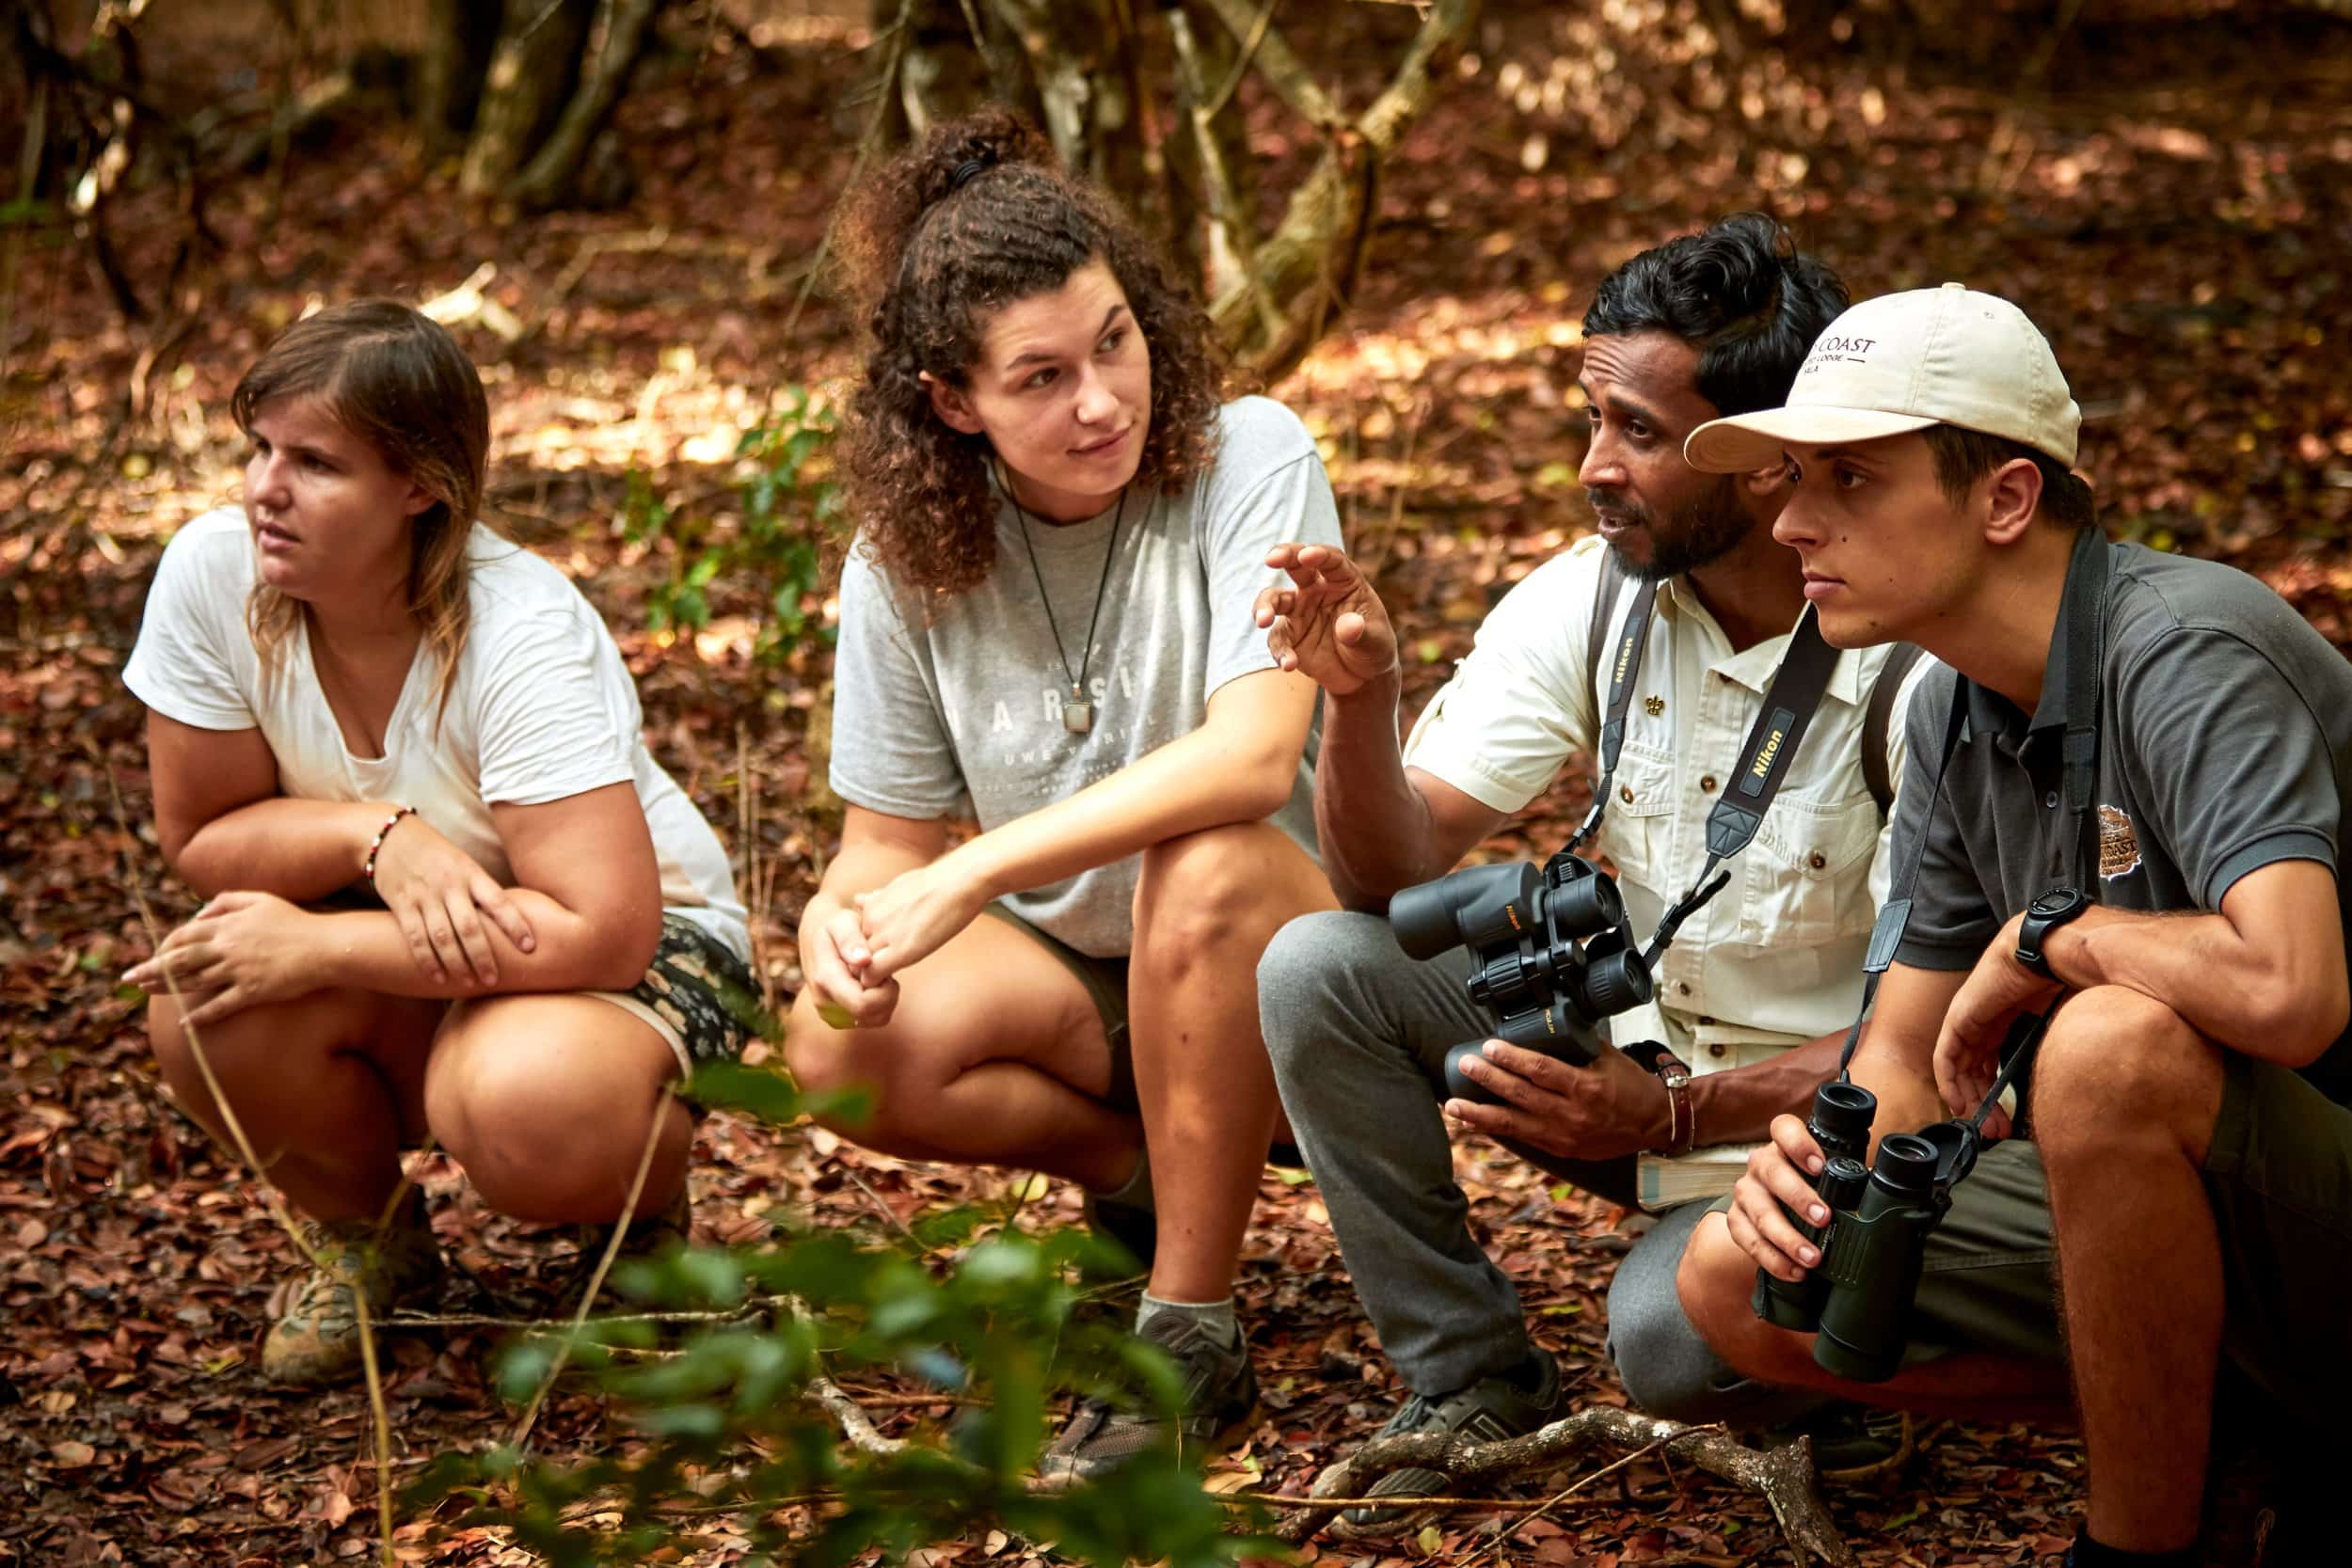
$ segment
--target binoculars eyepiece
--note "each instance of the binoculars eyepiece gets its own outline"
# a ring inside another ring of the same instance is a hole
[[[1625,907],[1613,879],[1581,858],[1563,854],[1545,869],[1527,863],[1470,867],[1399,892],[1391,898],[1388,917],[1401,947],[1413,958],[1427,960],[1459,945],[1470,949],[1475,966],[1469,982],[1470,995],[1498,1021],[1492,1037],[1579,1065],[1591,1061],[1601,1046],[1596,1024],[1652,998],[1653,977],[1625,926]],[[1456,1045],[1446,1054],[1446,1085],[1450,1096],[1489,1103],[1494,1097],[1460,1071],[1460,1062],[1480,1050],[1484,1039]]]

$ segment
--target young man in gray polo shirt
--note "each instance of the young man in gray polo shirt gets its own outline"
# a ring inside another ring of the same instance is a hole
[[[1788,405],[1703,425],[1685,449],[1698,467],[1739,472],[1785,452],[1793,491],[1774,531],[1804,557],[1805,587],[1834,644],[1914,640],[1947,664],[1913,705],[1908,779],[1896,823],[1896,863],[1924,841],[1910,923],[1851,1070],[1879,1099],[1876,1133],[1909,1131],[1979,1105],[2010,1021],[2058,1003],[2031,1067],[2029,1133],[2046,1180],[2061,1322],[2090,1460],[2089,1515],[2071,1563],[2195,1563],[2216,1370],[2224,1355],[2292,1420],[2334,1434],[2352,1396],[2346,1259],[2352,1242],[2352,1069],[2339,847],[2352,757],[2352,667],[2263,584],[2228,567],[2106,542],[2073,475],[2078,415],[2045,340],[2009,302],[1948,285],[1866,302],[1830,326],[1799,373]],[[1812,1218],[1820,1150],[1792,1116],[1754,1156],[1724,1217],[1708,1216],[1687,1252],[1679,1285],[1694,1322],[1731,1363],[1762,1379],[1967,1413],[2063,1389],[2058,1368],[1989,1348],[1917,1362],[1870,1388],[1836,1383],[1814,1364],[1804,1338],[1760,1323],[1748,1304],[1757,1267],[1793,1281],[1820,1257],[1782,1206]],[[1938,802],[1930,790],[1954,703],[1966,714]],[[1947,1225],[1981,1214],[1980,1168],[1957,1187]],[[2095,768],[2079,768],[2071,809],[2068,757],[2095,722]],[[2068,672],[2093,648],[2096,702]],[[2036,1240],[2011,1212],[2012,1245]]]

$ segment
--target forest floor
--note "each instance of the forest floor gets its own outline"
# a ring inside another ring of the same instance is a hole
[[[369,1553],[374,1467],[364,1395],[273,1389],[250,1366],[290,1250],[246,1181],[162,1101],[123,971],[151,949],[139,898],[167,926],[193,908],[153,848],[137,705],[119,680],[157,550],[176,526],[233,496],[241,445],[226,407],[241,368],[310,299],[479,288],[523,330],[460,325],[493,397],[495,505],[607,613],[639,679],[654,750],[741,854],[746,820],[769,877],[754,900],[766,978],[782,998],[798,985],[790,939],[834,831],[813,784],[804,719],[827,672],[820,646],[753,659],[759,584],[722,578],[699,634],[649,633],[644,606],[674,565],[669,546],[622,537],[632,473],[684,516],[731,515],[737,441],[789,386],[823,384],[846,367],[846,325],[821,295],[792,324],[795,294],[853,154],[857,116],[837,102],[853,39],[752,47],[674,39],[621,111],[641,185],[623,210],[532,217],[463,207],[395,129],[347,131],[212,200],[225,252],[199,257],[157,321],[124,324],[70,242],[34,233],[0,341],[0,1564],[294,1567]],[[1588,10],[1501,7],[1387,169],[1365,297],[1274,392],[1321,437],[1353,542],[1409,630],[1409,707],[1432,690],[1499,594],[1583,530],[1578,320],[1599,276],[1647,245],[1743,205],[1778,212],[1864,295],[1957,278],[2015,297],[2050,333],[2086,414],[2083,461],[2117,534],[2230,561],[2260,574],[2342,646],[2352,635],[2352,81],[2343,33],[2220,18],[2076,31],[2037,87],[1992,33],[1970,55],[1828,44],[1727,59],[1698,45],[1695,0],[1614,0]],[[1265,1412],[1226,1470],[1289,1493],[1375,1427],[1401,1395],[1355,1303],[1313,1185],[1269,1170],[1240,1270]],[[2083,1452],[2067,1432],[1941,1424],[1904,1470],[1829,1498],[1865,1564],[2026,1563],[2061,1553],[2081,1500]],[[907,1165],[725,1114],[704,1121],[692,1184],[703,1236],[745,1241],[783,1212],[877,1232],[941,1205],[1005,1203],[1023,1177]],[[1459,1151],[1476,1223],[1584,1400],[1623,1402],[1603,1353],[1603,1301],[1625,1217],[1476,1144]],[[1518,1535],[1502,1556],[1561,1565],[1778,1562],[1786,1550],[1753,1497],[1690,1471],[1643,1462]],[[403,1474],[448,1449],[485,1447],[508,1422],[484,1374],[495,1330],[390,1335],[389,1393]],[[477,1311],[569,1268],[570,1243],[485,1213],[445,1159],[419,1166],[460,1275],[448,1305]],[[1359,103],[1410,14],[1323,1],[1295,29]],[[132,276],[158,285],[184,231],[171,188],[135,182],[116,214]],[[1470,1560],[1497,1521],[1455,1513],[1429,1539],[1323,1545],[1327,1562]],[[529,1560],[497,1530],[406,1523],[402,1560],[451,1567]],[[621,1439],[609,1408],[567,1385],[538,1422],[543,1452],[585,1452]],[[1580,814],[1584,784],[1571,777],[1488,848],[1539,857]],[[1250,103],[1265,188],[1282,190],[1304,155],[1278,104]],[[1024,1560],[999,1536],[932,1550],[930,1562]],[[1024,1209],[1023,1225],[1075,1221],[1076,1195],[1059,1190]],[[734,1562],[740,1540],[713,1526],[689,1560]]]

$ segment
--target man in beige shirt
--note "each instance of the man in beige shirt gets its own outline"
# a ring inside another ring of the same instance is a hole
[[[1340,553],[1318,546],[1276,552],[1293,582],[1261,595],[1260,617],[1279,659],[1317,678],[1327,697],[1315,805],[1327,870],[1347,911],[1294,921],[1260,966],[1262,1021],[1289,1117],[1383,1346],[1413,1392],[1386,1431],[1457,1430],[1489,1437],[1534,1429],[1563,1409],[1558,1370],[1528,1339],[1515,1290],[1470,1236],[1444,1119],[1485,1132],[1604,1197],[1669,1211],[1623,1264],[1611,1296],[1612,1351],[1636,1402],[1659,1414],[1768,1425],[1806,1406],[1740,1384],[1692,1331],[1674,1295],[1674,1271],[1702,1198],[1728,1190],[1773,1115],[1803,1108],[1834,1067],[1883,882],[1887,780],[1900,778],[1902,728],[1886,648],[1842,652],[1754,842],[1727,864],[1730,884],[1685,925],[1658,969],[1656,1004],[1609,1021],[1617,1043],[1659,1039],[1691,1070],[1687,1086],[1609,1049],[1582,1069],[1492,1043],[1467,1071],[1501,1103],[1440,1101],[1444,1052],[1495,1029],[1466,991],[1467,956],[1407,959],[1381,915],[1396,891],[1436,878],[1551,784],[1573,752],[1597,753],[1610,673],[1594,666],[1656,591],[1597,840],[1585,847],[1613,861],[1637,934],[1693,886],[1708,860],[1706,828],[1805,605],[1797,558],[1770,536],[1784,487],[1777,471],[1711,478],[1683,462],[1682,436],[1719,414],[1778,402],[1815,337],[1845,304],[1843,285],[1768,218],[1746,214],[1636,257],[1603,282],[1586,320],[1581,385],[1593,423],[1581,473],[1600,532],[1537,568],[1497,605],[1468,656],[1399,747],[1397,637],[1372,589]],[[1378,1489],[1392,1496],[1426,1489],[1433,1474],[1404,1470]]]

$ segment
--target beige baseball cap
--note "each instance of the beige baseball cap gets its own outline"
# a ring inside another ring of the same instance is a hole
[[[2005,299],[1951,283],[1882,296],[1851,307],[1824,331],[1799,370],[1785,406],[1718,419],[1696,427],[1685,441],[1686,460],[1702,472],[1744,472],[1776,465],[1788,442],[1817,446],[1879,439],[1943,423],[2014,440],[2071,467],[2076,457],[2080,414],[2046,339],[2020,309]]]

